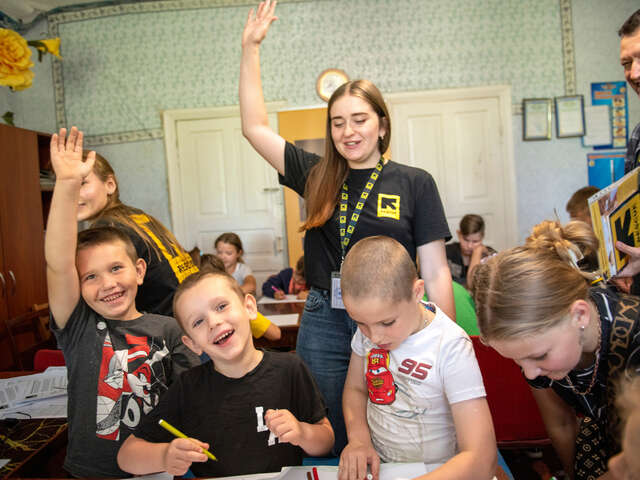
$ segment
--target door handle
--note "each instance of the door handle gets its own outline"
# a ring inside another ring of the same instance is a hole
[[[14,274],[10,269],[9,271],[9,275],[11,278],[13,282],[13,288],[12,295],[15,295],[16,293],[17,283],[16,278]]]
[[[281,189],[278,187],[264,187],[262,190],[264,193],[277,192]]]
[[[0,275],[0,280],[2,284],[2,295],[3,297],[6,290],[6,282],[1,272]]]

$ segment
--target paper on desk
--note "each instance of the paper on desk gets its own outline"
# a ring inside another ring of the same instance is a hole
[[[269,315],[265,317],[274,324],[278,326],[294,326],[298,324],[298,319],[299,315],[300,314],[296,313],[291,314],[281,314]]]
[[[427,473],[424,463],[390,463],[380,464],[379,480],[402,480],[411,479]],[[223,477],[230,480],[307,480],[307,472],[312,472],[313,466],[298,466],[296,467],[284,467],[280,473],[244,475],[229,477]],[[318,480],[337,480],[338,466],[327,466],[323,465],[315,467],[318,474]]]
[[[279,300],[266,296],[262,296],[257,303],[260,304],[289,303],[303,303],[307,300],[303,299],[298,299],[295,294],[287,294],[283,300]]]
[[[65,367],[57,367],[48,369],[42,373],[4,379],[0,379],[0,409],[9,408],[34,399],[46,398],[55,396],[66,395],[67,391],[67,372]]]
[[[60,395],[62,396],[48,397],[28,402],[21,403],[15,406],[0,410],[0,419],[15,418],[19,419],[32,418],[67,418],[67,395]]]

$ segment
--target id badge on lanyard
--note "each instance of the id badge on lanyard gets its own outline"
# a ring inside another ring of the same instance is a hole
[[[340,283],[341,279],[341,274],[339,271],[331,272],[331,307],[335,309],[345,309],[344,303],[343,303]]]
[[[346,249],[348,245],[352,234],[361,212],[376,181],[379,177],[382,171],[384,164],[384,159],[381,157],[364,188],[351,216],[348,227],[346,220],[348,204],[348,188],[346,182],[343,185],[339,205],[339,224],[340,242],[342,254],[340,268],[344,260]],[[331,273],[331,307],[335,309],[346,309],[342,299],[341,284],[341,271],[335,271]]]

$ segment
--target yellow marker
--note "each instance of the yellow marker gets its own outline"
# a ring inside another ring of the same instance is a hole
[[[161,418],[158,422],[161,427],[162,427],[175,436],[179,438],[190,439],[186,435],[181,432]],[[217,458],[211,453],[208,450],[202,449],[203,453],[212,460],[217,461]]]

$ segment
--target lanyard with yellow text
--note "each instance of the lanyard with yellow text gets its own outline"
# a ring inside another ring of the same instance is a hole
[[[348,224],[346,220],[347,216],[348,200],[349,196],[347,183],[343,183],[339,205],[339,226],[341,253],[341,257],[340,270],[346,253],[346,250],[362,210],[374,186],[382,171],[384,164],[384,158],[381,157],[368,180],[354,209]],[[342,299],[340,284],[340,271],[331,273],[331,304],[332,308],[336,308],[345,309]]]

